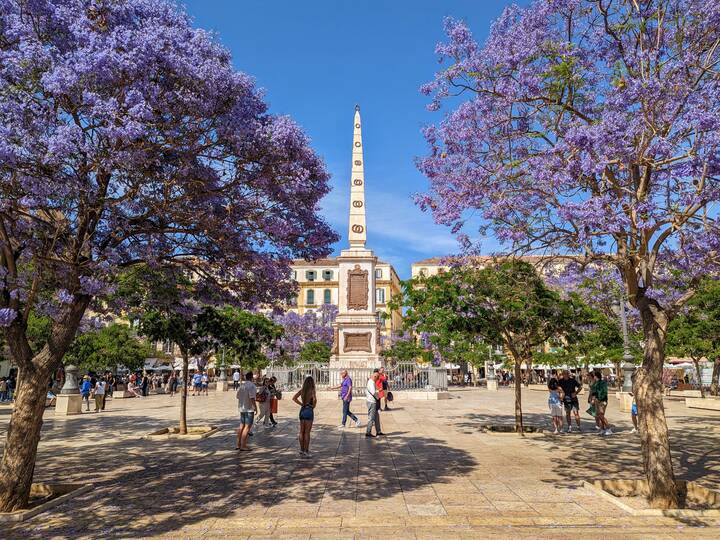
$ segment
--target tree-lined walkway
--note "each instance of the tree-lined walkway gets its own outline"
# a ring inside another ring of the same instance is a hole
[[[272,431],[256,430],[251,454],[234,452],[235,400],[232,392],[188,399],[190,424],[204,417],[224,428],[217,435],[200,442],[150,442],[137,439],[144,433],[171,424],[177,415],[177,397],[159,396],[110,402],[106,413],[57,420],[46,414],[36,476],[39,481],[90,481],[97,487],[72,504],[66,504],[6,531],[13,538],[181,537],[366,538],[476,537],[481,534],[514,537],[547,535],[561,530],[584,538],[718,536],[720,519],[634,518],[581,486],[584,479],[641,476],[638,438],[628,433],[629,421],[624,414],[614,437],[597,437],[593,433],[521,439],[515,435],[479,434],[478,426],[487,421],[512,423],[512,391],[453,391],[454,400],[433,402],[397,402],[397,408],[381,417],[388,438],[366,439],[362,429],[337,430],[339,401],[320,401],[311,447],[312,460],[298,457],[296,410],[288,401],[282,401],[279,426]],[[677,470],[682,478],[702,477],[703,484],[720,487],[720,413],[687,410],[681,401],[668,401],[668,414],[677,449]],[[545,391],[526,391],[528,423],[547,422]],[[609,418],[618,420],[617,404],[611,399]],[[7,408],[0,409],[0,426],[8,420]],[[354,410],[361,411],[363,403],[357,400]]]

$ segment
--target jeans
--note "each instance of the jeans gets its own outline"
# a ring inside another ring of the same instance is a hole
[[[350,401],[343,400],[342,423],[343,427],[346,423],[348,415],[352,421],[357,422],[358,420],[356,416],[350,411]]]
[[[369,434],[371,433],[372,426],[375,425],[376,434],[382,432],[380,422],[380,412],[378,409],[378,404],[376,400],[375,402],[371,403],[368,402],[368,421],[366,429],[366,433]]]

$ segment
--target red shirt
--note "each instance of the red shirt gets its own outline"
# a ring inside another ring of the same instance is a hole
[[[383,382],[387,381],[387,376],[383,374],[380,374],[376,382],[376,388],[378,391],[378,398],[384,398],[385,394],[383,388]]]

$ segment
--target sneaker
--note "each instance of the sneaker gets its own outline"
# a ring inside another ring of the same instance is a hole
[[[565,431],[565,433],[571,433],[572,430],[571,427],[568,427]]]
[[[613,431],[609,428],[602,432],[604,436],[612,435],[613,433]]]
[[[560,430],[559,432],[557,429],[551,433],[555,434],[560,434]]]
[[[358,420],[356,420],[355,425],[357,428],[361,427],[361,422],[358,418]]]
[[[374,438],[377,436],[371,433],[367,433],[366,432],[365,437]]]
[[[596,425],[595,427],[596,431],[601,431],[602,429],[601,430],[600,426]]]
[[[387,435],[383,432],[380,432],[376,433],[376,436],[385,436]]]
[[[336,428],[341,430],[345,428],[345,425],[343,424],[341,424],[337,426],[338,427]]]
[[[305,452],[302,450],[299,451],[299,456],[303,457],[305,456]]]
[[[629,432],[633,434],[636,433],[637,433],[637,429],[633,427],[631,431]]]

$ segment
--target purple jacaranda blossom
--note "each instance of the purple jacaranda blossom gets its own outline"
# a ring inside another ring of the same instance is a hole
[[[73,295],[71,295],[68,291],[64,289],[60,289],[57,293],[56,296],[59,303],[64,304],[68,304],[72,303],[73,299]]]
[[[18,314],[15,310],[7,308],[0,308],[0,327],[8,327],[16,319]]]
[[[267,351],[267,356],[273,360],[285,357],[292,361],[296,361],[302,348],[306,343],[315,342],[323,342],[329,346],[333,344],[333,324],[338,312],[338,307],[330,304],[324,304],[315,311],[300,315],[291,311],[273,313],[269,315],[271,320],[282,327],[284,332],[281,338],[276,341],[273,348]]]

